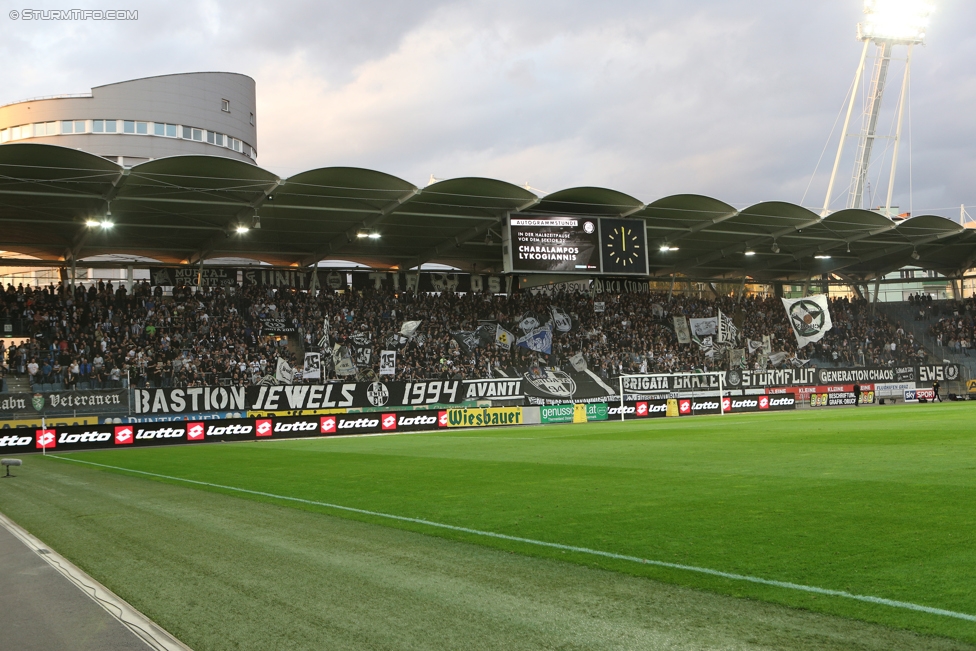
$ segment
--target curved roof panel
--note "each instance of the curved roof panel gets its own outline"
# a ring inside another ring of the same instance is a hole
[[[715,198],[689,194],[667,196],[645,205],[630,195],[609,188],[581,187],[560,190],[541,199],[525,188],[490,178],[461,178],[441,181],[422,188],[380,171],[346,167],[329,167],[306,171],[284,180],[247,162],[212,156],[180,156],[153,160],[127,169],[89,153],[45,144],[17,143],[0,145],[0,249],[28,254],[51,262],[111,254],[138,255],[163,261],[194,263],[212,258],[243,257],[278,265],[309,265],[324,259],[346,260],[384,267],[409,268],[425,262],[441,262],[467,269],[501,271],[504,216],[517,213],[619,216],[643,220],[647,232],[651,275],[680,274],[689,278],[710,279],[751,277],[760,280],[800,279],[835,271],[860,281],[908,264],[953,274],[976,264],[976,232],[937,216],[925,215],[898,223],[866,210],[840,210],[822,219],[804,207],[784,202],[763,202],[740,210]]]
[[[615,190],[598,187],[577,187],[562,190],[548,194],[533,208],[533,212],[557,215],[561,214],[574,215],[605,216],[615,216],[628,215],[643,208],[644,204],[634,197]]]

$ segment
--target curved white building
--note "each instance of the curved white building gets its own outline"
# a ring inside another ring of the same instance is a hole
[[[213,155],[255,162],[257,155],[255,86],[253,78],[241,74],[221,72],[199,72],[150,77],[95,87],[90,94],[36,98],[0,106],[0,145],[16,142],[36,142],[73,148],[99,155],[123,165],[130,166],[153,159],[176,155]]]

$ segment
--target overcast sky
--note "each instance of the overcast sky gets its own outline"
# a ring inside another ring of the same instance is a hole
[[[362,166],[394,174],[422,187],[430,177],[488,176],[549,192],[581,185],[605,186],[626,192],[645,202],[676,193],[705,193],[740,207],[763,200],[801,201],[850,87],[860,53],[854,27],[861,17],[861,0],[559,1],[293,1],[261,2],[209,0],[195,3],[149,2],[122,4],[0,2],[1,104],[34,96],[88,91],[93,86],[158,74],[215,70],[245,73],[257,81],[259,164],[284,177],[319,166]],[[970,0],[938,0],[926,47],[916,49],[912,71],[911,130],[906,126],[894,199],[903,208],[958,217],[960,204],[976,205],[976,4]],[[22,9],[128,8],[140,11],[135,23],[11,21],[9,11]],[[805,198],[804,206],[822,205],[840,124]],[[894,64],[879,133],[891,131],[902,63]],[[884,201],[888,172],[879,163],[888,141],[879,142],[871,175],[876,204]],[[839,178],[840,190],[849,184],[851,163],[845,159]],[[832,207],[843,208],[847,197],[839,194]],[[855,140],[847,141],[851,159]]]

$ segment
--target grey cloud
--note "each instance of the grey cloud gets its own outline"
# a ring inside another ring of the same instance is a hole
[[[143,2],[137,25],[5,25],[0,53],[10,65],[2,102],[33,95],[75,91],[127,78],[191,70],[218,69],[249,73],[258,80],[261,164],[284,174],[324,165],[363,165],[423,183],[431,172],[439,176],[488,175],[552,190],[573,185],[607,185],[647,200],[677,192],[708,193],[739,205],[766,199],[800,200],[849,86],[861,48],[853,36],[861,4],[856,0],[796,3],[768,0],[558,2],[366,2],[207,2],[174,11],[169,3]],[[974,8],[959,0],[946,0],[934,19],[928,46],[916,52],[912,90],[912,172],[915,206],[943,207],[976,200],[972,184],[976,127],[967,112],[976,96]],[[837,140],[830,144],[805,203],[821,203]],[[909,205],[907,141],[901,159],[896,202]],[[892,90],[886,100],[886,121],[895,103]],[[845,159],[840,182],[846,184],[851,162]]]

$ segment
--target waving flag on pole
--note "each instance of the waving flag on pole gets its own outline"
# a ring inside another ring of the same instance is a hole
[[[547,355],[551,354],[552,340],[552,334],[551,323],[547,323],[544,327],[535,328],[524,335],[517,340],[516,345],[536,352],[543,353]]]
[[[833,328],[828,306],[827,297],[823,294],[796,299],[782,299],[788,318],[796,336],[798,344],[801,348],[811,342],[816,342],[821,340],[826,332]]]

